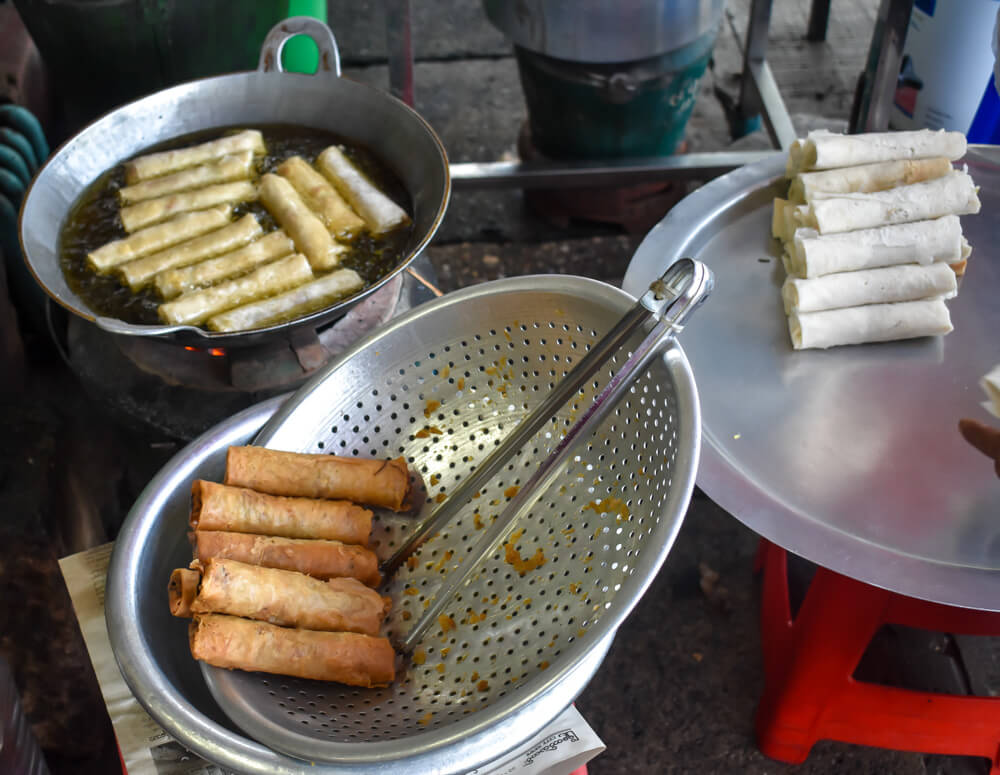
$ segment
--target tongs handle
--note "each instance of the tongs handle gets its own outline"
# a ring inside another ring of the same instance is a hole
[[[708,296],[714,286],[714,276],[704,263],[685,258],[676,261],[609,333],[560,382],[544,402],[522,421],[509,436],[476,470],[472,477],[419,525],[404,545],[385,566],[387,575],[394,571],[426,533],[443,524],[562,406],[623,344],[637,327],[652,317],[655,323],[650,332],[525,484],[514,496],[456,571],[450,574],[398,647],[404,653],[411,652],[430,624],[438,619],[458,589],[506,537],[519,517],[530,510],[560,472],[580,442],[588,437],[648,365],[681,330],[688,317]]]

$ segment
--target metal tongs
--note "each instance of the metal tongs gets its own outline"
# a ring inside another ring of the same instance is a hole
[[[518,491],[461,564],[433,595],[428,606],[396,648],[410,654],[431,624],[437,621],[455,594],[481,565],[504,541],[518,519],[531,509],[560,473],[579,443],[588,438],[653,359],[659,355],[682,329],[687,318],[710,294],[714,286],[714,275],[703,262],[684,258],[673,263],[626,314],[558,384],[548,397],[517,425],[509,435],[444,502],[416,524],[403,545],[380,567],[387,580],[421,544],[459,512],[482,486],[503,468],[511,457],[616,353],[621,350],[632,334],[652,319],[653,325],[644,339],[529,479]]]

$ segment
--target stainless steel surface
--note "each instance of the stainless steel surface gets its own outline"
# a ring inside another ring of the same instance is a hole
[[[535,52],[566,60],[595,63],[610,62],[625,62],[654,57],[683,47],[719,26],[724,8],[724,0],[634,0],[626,4],[613,0],[533,0],[482,0],[486,14],[490,21],[517,45]]]
[[[291,323],[243,333],[197,335],[182,331],[162,335],[202,345],[207,337],[216,346],[253,344],[302,327],[314,327],[339,315],[375,291],[408,264],[430,241],[444,215],[450,191],[447,157],[441,142],[427,123],[403,103],[375,89],[334,75],[340,68],[330,28],[313,19],[297,17],[278,24],[262,48],[261,67],[280,67],[274,49],[296,33],[310,34],[320,47],[320,70],[312,76],[267,69],[204,79],[167,89],[112,111],[76,135],[57,151],[39,173],[28,192],[20,216],[20,237],[25,259],[36,280],[53,299],[72,312],[92,321],[98,316],[68,285],[59,264],[59,234],[70,208],[83,191],[102,173],[158,142],[205,129],[287,123],[328,130],[369,148],[398,175],[412,197],[414,230],[397,269],[361,293]]]
[[[849,124],[851,133],[885,131],[889,128],[890,113],[899,75],[904,45],[914,0],[882,0],[875,23],[865,69],[861,74]]]
[[[566,464],[583,442],[588,441],[609,412],[614,409],[648,365],[682,331],[688,317],[710,295],[714,278],[704,264],[682,258],[670,266],[661,278],[655,281],[633,308],[645,311],[643,318],[656,322],[643,341],[633,350],[588,407],[508,502],[499,516],[478,540],[459,568],[451,573],[430,599],[430,604],[410,628],[400,646],[403,653],[410,654],[423,640],[427,630],[453,603],[454,596],[480,568],[489,555],[498,550],[521,518],[525,516],[563,472]],[[633,318],[627,312],[622,320],[560,381],[540,407],[548,404],[557,409],[567,403],[615,351],[616,333],[622,323]],[[490,456],[500,459],[492,471],[497,473],[554,411],[539,412],[536,407]],[[454,492],[449,500],[465,502],[493,475],[479,477],[484,462],[464,483],[465,498]],[[411,534],[401,549],[406,550],[414,539]],[[531,422],[540,413],[543,417],[538,423]],[[468,483],[475,479],[477,483],[471,488]],[[596,355],[593,367],[588,362]]]
[[[871,584],[911,596],[952,605],[1000,611],[1000,485],[989,461],[961,439],[956,426],[962,416],[989,422],[978,381],[1000,358],[995,331],[1000,330],[1000,263],[995,258],[1000,239],[1000,158],[973,147],[964,160],[980,189],[982,214],[961,219],[974,252],[958,296],[948,303],[955,329],[947,337],[799,352],[792,351],[778,288],[782,278],[777,243],[770,238],[771,201],[785,190],[780,158],[738,170],[701,188],[677,205],[642,243],[627,271],[623,288],[634,293],[678,256],[693,256],[707,263],[717,275],[717,289],[683,342],[698,379],[704,419],[704,447],[697,483],[719,504],[766,538],[823,566]]]
[[[724,151],[684,154],[661,157],[601,161],[534,163],[507,162],[459,163],[450,165],[451,177],[455,190],[514,188],[567,188],[577,186],[619,186],[648,181],[675,179],[709,179],[745,165],[780,155],[779,151]]]
[[[676,345],[657,358],[519,528],[522,532],[486,561],[468,587],[457,596],[441,631],[430,636],[391,687],[373,690],[335,690],[329,685],[204,667],[209,686],[235,722],[257,740],[304,758],[367,769],[378,767],[441,772],[469,771],[525,740],[570,699],[551,699],[581,664],[605,644],[657,573],[678,531],[694,484],[700,429],[696,388],[683,353]],[[278,411],[255,441],[279,449],[371,456],[405,456],[428,490],[426,509],[449,495],[477,464],[635,302],[628,294],[600,282],[572,276],[532,276],[478,285],[429,302],[369,337],[315,377]],[[398,573],[384,589],[394,603],[384,631],[397,643],[447,577],[469,558],[472,545],[609,379],[614,363],[582,387],[576,401],[559,411],[479,494]],[[414,517],[378,513],[372,539],[381,558],[390,555],[405,537]],[[641,338],[639,333],[614,360],[620,364]],[[511,550],[543,564],[520,567]],[[512,721],[531,707],[531,720]]]
[[[359,768],[346,763],[329,766],[287,757],[251,740],[235,729],[209,693],[196,662],[188,657],[187,623],[170,615],[162,597],[171,570],[189,562],[190,550],[186,537],[191,481],[196,478],[220,478],[224,470],[226,448],[248,443],[288,396],[279,396],[242,412],[204,434],[175,456],[153,479],[137,501],[118,536],[108,573],[106,608],[109,635],[118,664],[132,692],[156,722],[182,745],[228,771],[264,775],[338,775],[361,772],[389,775],[400,771],[398,762],[369,762]],[[547,723],[581,691],[598,668],[614,636],[612,631],[547,693],[496,725],[426,756],[415,750],[405,763],[414,772],[458,771],[456,764],[477,757],[480,746],[485,755],[508,749],[524,727],[536,729]],[[279,700],[288,704],[290,714],[309,713],[297,694],[291,692]]]

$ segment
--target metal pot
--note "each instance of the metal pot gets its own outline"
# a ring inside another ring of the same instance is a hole
[[[257,71],[201,79],[166,89],[117,109],[94,122],[60,147],[37,175],[27,193],[20,216],[20,238],[24,257],[36,281],[55,301],[73,313],[119,334],[171,337],[181,342],[204,346],[243,346],[286,335],[299,327],[316,326],[340,316],[405,268],[431,240],[443,217],[450,194],[450,177],[446,151],[433,129],[407,105],[381,91],[340,77],[339,55],[335,39],[328,26],[308,17],[294,17],[274,26],[263,43]],[[378,282],[347,299],[294,321],[246,332],[215,334],[188,326],[141,326],[99,316],[68,286],[59,261],[60,232],[72,206],[88,186],[103,173],[152,145],[186,134],[216,128],[277,124],[294,124],[330,131],[369,149],[400,178],[412,198],[414,229],[398,265]],[[302,33],[311,36],[320,48],[320,66],[314,76],[283,72],[280,63],[281,50],[289,39]]]

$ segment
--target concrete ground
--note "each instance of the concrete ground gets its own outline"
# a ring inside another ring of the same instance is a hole
[[[804,764],[792,767],[763,757],[754,745],[753,714],[762,686],[758,615],[759,583],[751,572],[757,537],[698,491],[675,546],[657,579],[620,631],[601,669],[576,704],[607,745],[607,751],[589,765],[593,775],[628,773],[896,773],[900,775],[985,773],[985,760],[894,752],[830,742],[819,743]],[[7,599],[0,609],[0,653],[21,652],[22,694],[34,719],[43,719],[52,701],[66,707],[65,719],[35,724],[54,774],[113,772],[114,752],[106,721],[79,711],[93,703],[95,688],[86,676],[75,680],[61,665],[83,658],[72,623],[42,609],[17,606],[16,591],[45,579],[37,569],[51,552],[37,529],[53,511],[75,508],[49,491],[52,480],[75,482],[80,489],[99,490],[99,502],[110,504],[98,519],[112,533],[144,482],[177,447],[177,439],[141,437],[108,421],[76,390],[61,363],[33,358],[25,392],[0,400],[0,421],[6,430],[8,454],[0,461],[0,512],[9,515],[0,543],[0,579]],[[511,50],[501,34],[489,25],[477,0],[422,0],[412,3],[417,110],[439,131],[453,162],[512,158],[526,111]],[[614,227],[579,223],[561,229],[530,213],[519,191],[455,192],[445,221],[427,254],[444,291],[489,279],[533,272],[574,273],[619,283],[642,234],[626,234]],[[807,0],[774,0],[770,61],[791,112],[836,123],[845,120],[870,37],[878,0],[837,0],[826,43],[805,43]],[[689,150],[717,150],[731,143],[724,104],[737,93],[741,60],[739,41],[746,27],[748,0],[730,0],[710,71],[704,78],[687,137]],[[330,17],[349,76],[383,87],[388,83],[381,2],[330,3]],[[903,635],[884,637],[872,669],[886,673],[886,665],[908,664],[924,675],[951,676],[955,662],[942,663],[940,642]],[[85,474],[96,458],[129,445],[136,451],[116,481],[94,482]],[[28,632],[40,617],[65,636],[53,658],[51,638],[14,644],[9,633]],[[54,699],[47,682],[73,686]],[[56,584],[46,595],[64,597]],[[993,653],[985,649],[981,668]]]

